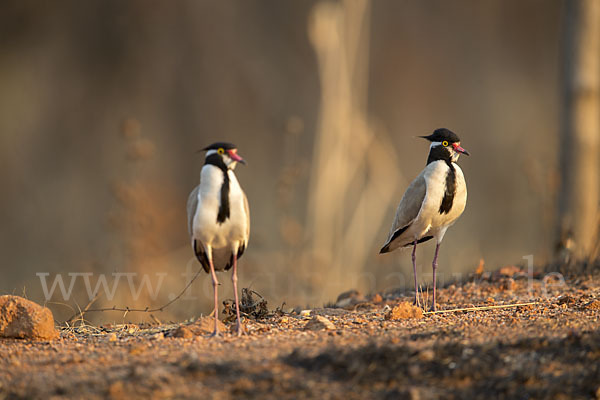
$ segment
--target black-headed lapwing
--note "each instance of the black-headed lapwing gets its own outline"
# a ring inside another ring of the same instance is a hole
[[[194,253],[206,272],[211,274],[214,291],[214,316],[215,324],[213,336],[219,335],[218,322],[218,281],[215,271],[228,270],[233,267],[232,279],[237,318],[237,332],[238,336],[242,334],[237,286],[237,261],[243,254],[248,242],[250,225],[248,201],[233,171],[238,163],[246,163],[237,153],[236,146],[230,143],[218,142],[203,149],[206,153],[205,162],[200,175],[200,183],[190,194],[187,205],[188,219],[188,226]]]
[[[461,154],[470,155],[467,151],[460,146],[460,140],[457,135],[445,128],[435,130],[430,136],[420,136],[431,142],[426,167],[409,186],[401,200],[388,238],[380,253],[387,253],[401,247],[413,246],[412,257],[415,285],[415,304],[419,305],[418,287],[416,265],[416,245],[431,239],[436,239],[436,248],[432,264],[433,274],[433,293],[432,310],[436,310],[436,274],[438,253],[441,242],[447,230],[460,216],[464,210],[467,198],[467,190],[463,172],[456,162]]]

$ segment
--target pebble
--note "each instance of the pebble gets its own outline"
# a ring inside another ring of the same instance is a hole
[[[54,326],[54,320],[52,312],[47,308],[19,296],[8,295],[0,296],[0,337],[42,340],[50,340],[58,338],[59,335]]]
[[[336,329],[335,325],[331,321],[326,318],[322,316],[315,316],[306,323],[305,328],[307,330],[317,331],[318,330],[331,330]]]
[[[389,311],[385,315],[385,319],[388,320],[413,319],[418,319],[423,318],[423,312],[421,308],[413,305],[407,302],[402,302]]]
[[[172,336],[174,337],[181,338],[185,338],[187,339],[192,338],[195,336],[191,330],[185,326],[181,325],[183,326],[179,326],[173,333]]]

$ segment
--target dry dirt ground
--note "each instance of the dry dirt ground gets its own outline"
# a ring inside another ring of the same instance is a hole
[[[384,293],[362,300],[359,296],[345,301],[347,307],[315,309],[310,312],[273,313],[261,320],[246,320],[247,334],[239,339],[228,332],[222,339],[208,339],[204,334],[187,338],[172,337],[178,325],[81,327],[61,330],[61,338],[52,342],[36,342],[8,339],[0,340],[0,399],[33,398],[123,398],[317,398],[321,399],[406,398],[419,399],[440,398],[600,398],[600,277],[568,278],[561,287],[561,281],[520,278],[517,270],[504,274],[475,275],[469,282],[450,285],[440,290],[439,303],[444,310],[473,306],[490,306],[535,302],[524,306],[424,314],[422,318],[386,319],[390,307],[410,299],[410,293]],[[316,315],[325,316],[333,325],[332,329],[311,330],[304,327]]]

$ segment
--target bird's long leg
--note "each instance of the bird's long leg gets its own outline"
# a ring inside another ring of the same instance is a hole
[[[237,248],[233,255],[233,272],[231,277],[233,286],[234,295],[236,311],[237,321],[236,328],[238,336],[241,336],[243,332],[242,330],[240,314],[238,294],[237,285],[238,278],[237,277]]]
[[[220,333],[218,327],[218,286],[219,284],[214,267],[211,248],[207,246],[206,253],[209,263],[213,286],[214,294],[214,330],[210,337],[220,336]]]
[[[413,244],[412,258],[414,277],[415,297],[414,305],[421,307],[420,306],[419,298],[418,283],[416,265],[416,250],[417,240],[415,240]]]
[[[433,298],[432,305],[430,311],[436,311],[436,275],[438,254],[440,245],[439,241],[436,245],[436,247],[434,257],[432,264],[433,276]]]

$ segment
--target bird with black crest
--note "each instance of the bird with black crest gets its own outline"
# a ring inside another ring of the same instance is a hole
[[[218,323],[218,284],[217,271],[226,271],[232,268],[232,280],[237,320],[236,331],[239,337],[243,332],[241,323],[237,285],[237,263],[247,247],[250,230],[249,208],[247,198],[236,177],[234,170],[238,163],[246,164],[243,158],[238,155],[236,146],[226,142],[217,142],[203,149],[206,153],[205,162],[201,170],[199,185],[195,187],[189,196],[187,205],[188,227],[194,254],[206,272],[211,274],[214,292],[214,329],[212,336],[220,335]]]
[[[431,310],[436,311],[436,276],[439,247],[448,228],[455,223],[464,211],[467,198],[467,190],[464,175],[457,163],[460,154],[470,155],[467,151],[460,146],[460,139],[456,134],[445,128],[435,129],[431,135],[421,137],[431,142],[426,166],[408,187],[401,200],[387,240],[379,253],[387,253],[400,248],[412,246],[412,259],[415,289],[415,304],[419,306],[419,297],[416,264],[416,245],[431,239],[436,239],[436,247],[432,264],[433,276],[433,296]]]

